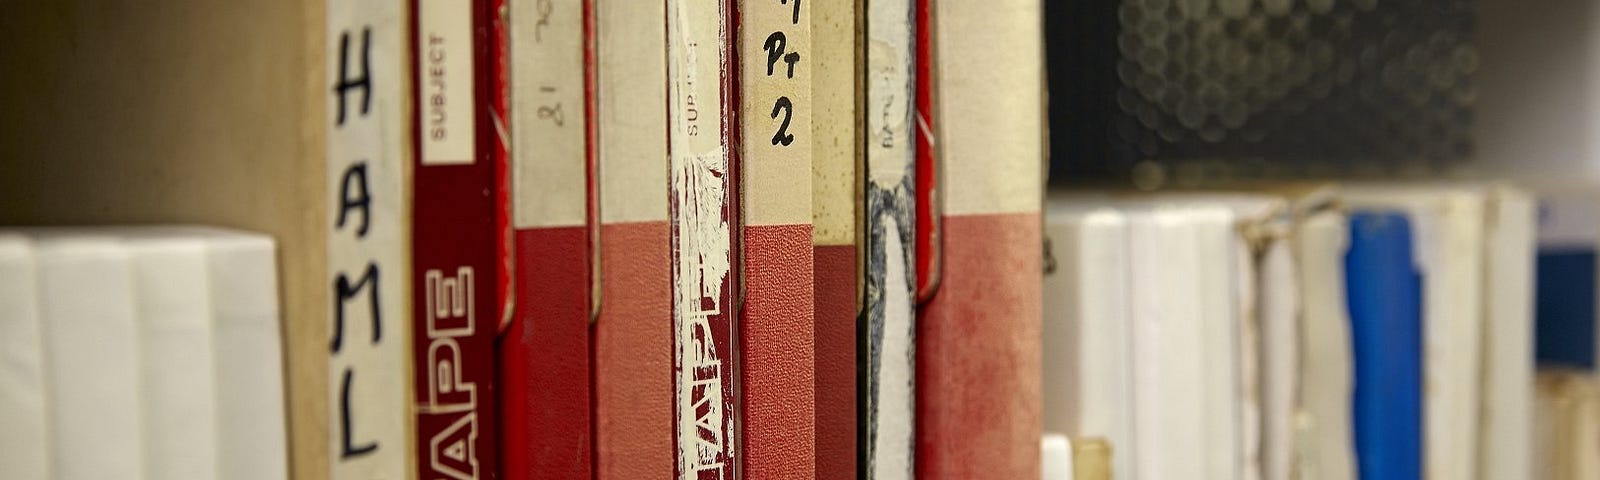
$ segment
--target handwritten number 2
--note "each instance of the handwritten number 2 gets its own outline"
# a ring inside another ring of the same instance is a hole
[[[781,111],[783,115],[783,120],[777,131],[772,138],[772,145],[790,146],[795,140],[794,135],[787,133],[793,116],[793,105],[791,101],[788,97],[780,97],[776,102],[769,117],[777,119]]]

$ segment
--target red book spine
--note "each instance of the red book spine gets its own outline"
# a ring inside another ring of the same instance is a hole
[[[667,76],[662,47],[666,43],[665,2],[613,2],[596,3],[595,38],[605,53],[595,57],[597,146],[601,200],[600,309],[594,328],[595,476],[600,479],[671,479],[674,471],[673,424],[671,226],[668,222]]]
[[[500,308],[496,315],[499,321],[497,333],[503,333],[511,322],[515,301],[513,286],[515,276],[513,248],[512,207],[510,181],[511,161],[509,119],[509,27],[506,16],[509,0],[486,0],[485,14],[490,21],[486,39],[490,61],[486,66],[487,85],[492,118],[486,128],[480,129],[487,137],[482,148],[490,148],[494,156],[495,172],[495,201],[496,255],[500,263],[496,294]]]
[[[413,3],[416,73],[417,126],[414,137],[417,149],[413,180],[412,331],[417,470],[423,478],[494,478],[496,428],[494,338],[499,321],[501,261],[493,247],[501,235],[497,221],[497,139],[493,134],[493,61],[486,2],[446,2],[419,0]]]
[[[857,467],[857,447],[856,321],[860,312],[860,272],[858,268],[859,249],[854,244],[834,245],[819,245],[814,246],[813,259],[814,263],[815,367],[815,394],[816,466],[818,479],[855,478]]]
[[[933,43],[933,106],[937,122],[938,174],[949,180],[937,193],[943,222],[940,226],[937,289],[918,312],[916,359],[916,475],[927,478],[1036,478],[1040,477],[1042,262],[1041,218],[1043,141],[1042,42],[1039,0],[940,1],[925,23]]]
[[[731,51],[732,13],[727,0],[668,0],[669,145],[670,165],[669,217],[671,225],[673,315],[674,447],[677,478],[740,479],[737,443],[742,436],[739,426],[737,335],[738,307],[733,300],[739,284],[737,263],[739,215],[738,196],[740,175],[732,133],[736,121]]]
[[[672,478],[673,472],[673,420],[670,413],[673,403],[672,363],[670,227],[664,220],[607,224],[602,227],[602,307],[595,333],[595,367],[597,479],[620,479]]]
[[[740,113],[733,138],[739,139],[737,173],[743,183],[737,197],[741,203],[742,300],[739,354],[743,474],[751,478],[814,478],[815,472],[814,310],[813,305],[812,194],[811,190],[813,115],[811,73],[816,61],[811,45],[811,2],[773,2],[769,0],[743,0],[736,3],[734,36],[739,47],[730,71],[737,75],[733,89],[738,92],[734,110]]]
[[[507,480],[589,478],[593,477],[593,423],[591,330],[594,306],[595,210],[592,92],[589,60],[591,11],[586,0],[556,2],[512,1],[508,39],[514,57],[510,60],[513,211],[515,274],[515,312],[500,341],[503,430],[502,475]]]
[[[942,218],[941,214],[939,157],[934,142],[935,127],[934,102],[936,83],[934,73],[934,28],[930,0],[915,0],[915,123],[916,184],[914,189],[916,198],[915,239],[917,294],[919,301],[926,301],[933,296],[941,279],[942,241]]]
[[[812,21],[813,127],[813,233],[815,421],[816,441],[816,479],[841,480],[855,478],[857,467],[857,318],[862,306],[861,234],[862,174],[865,128],[857,125],[863,118],[865,96],[860,90],[863,44],[857,37],[865,26],[865,5],[858,1],[842,2],[820,2],[810,5]]]
[[[919,312],[917,359],[917,475],[926,478],[1031,478],[1038,477],[1040,425],[1040,317],[1042,309],[1039,214],[1035,213],[951,216],[946,218],[945,278],[938,295]]]

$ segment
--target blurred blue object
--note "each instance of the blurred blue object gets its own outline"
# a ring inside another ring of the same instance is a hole
[[[1423,341],[1421,277],[1414,261],[1413,235],[1407,216],[1394,212],[1358,212],[1350,216],[1351,240],[1345,263],[1353,349],[1355,386],[1353,400],[1355,450],[1358,457],[1359,477],[1363,480],[1420,480],[1423,452],[1422,420],[1423,370]]]
[[[1541,365],[1594,369],[1595,365],[1596,254],[1594,250],[1571,247],[1544,247],[1538,252],[1536,282],[1536,358]]]

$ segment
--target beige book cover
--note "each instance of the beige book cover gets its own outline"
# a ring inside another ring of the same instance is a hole
[[[1309,480],[1354,480],[1356,472],[1352,432],[1351,396],[1354,388],[1349,317],[1345,294],[1344,260],[1349,243],[1347,220],[1342,211],[1330,210],[1310,213],[1294,226],[1294,245],[1298,279],[1301,287],[1300,340],[1298,396],[1300,400],[1294,419],[1297,436],[1296,473],[1298,478]]]
[[[1073,480],[1110,480],[1118,478],[1116,472],[1113,468],[1115,456],[1114,445],[1105,439],[1092,437],[1074,439],[1072,443],[1073,457]]]
[[[1481,423],[1478,463],[1480,479],[1525,478],[1532,474],[1534,463],[1532,456],[1532,425],[1535,363],[1534,340],[1534,285],[1536,218],[1535,202],[1530,193],[1508,185],[1492,185],[1488,187],[1490,198],[1485,214],[1484,289],[1484,315]]]
[[[1593,375],[1572,371],[1552,371],[1539,371],[1536,381],[1535,456],[1537,468],[1534,478],[1540,480],[1588,480],[1600,477],[1600,437],[1594,433],[1600,430],[1600,382]]]

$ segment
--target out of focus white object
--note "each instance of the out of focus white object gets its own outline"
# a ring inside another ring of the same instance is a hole
[[[276,244],[270,237],[253,233],[195,227],[187,231],[205,240],[214,334],[217,411],[218,415],[217,432],[218,478],[232,480],[282,480],[288,478],[287,429],[277,277]]]
[[[1297,452],[1299,477],[1304,480],[1352,480],[1356,479],[1352,429],[1353,360],[1348,309],[1345,293],[1345,257],[1349,244],[1348,223],[1343,214],[1322,211],[1297,224],[1294,235],[1295,251],[1302,295],[1302,310],[1300,321],[1302,335],[1299,392],[1301,403],[1295,422],[1303,451]]]
[[[1206,436],[1210,402],[1201,400],[1216,371],[1207,366],[1206,343],[1200,286],[1208,282],[1228,282],[1227,278],[1201,278],[1200,262],[1202,253],[1228,254],[1225,252],[1201,252],[1195,218],[1208,217],[1224,224],[1230,220],[1227,210],[1156,206],[1144,209],[1129,209],[1131,272],[1131,320],[1133,340],[1134,432],[1129,462],[1134,469],[1126,478],[1162,480],[1205,471],[1208,451],[1196,445],[1225,449],[1230,447]]]
[[[1591,480],[1600,477],[1600,436],[1594,433],[1600,430],[1600,386],[1594,376],[1574,371],[1540,371],[1536,378],[1536,413],[1535,444],[1538,457],[1536,480]]]
[[[48,434],[41,328],[34,255],[30,241],[25,236],[9,233],[0,233],[0,426],[0,463],[6,471],[6,477],[21,480],[42,480],[49,477]]]
[[[1528,478],[1533,474],[1533,456],[1534,340],[1533,334],[1534,296],[1533,283],[1536,233],[1534,200],[1526,192],[1506,186],[1496,186],[1491,189],[1491,198],[1486,219],[1484,304],[1485,324],[1482,385],[1482,428],[1478,459],[1479,477],[1483,479]]]
[[[1070,440],[1063,434],[1048,433],[1043,436],[1041,443],[1041,480],[1074,480],[1073,451]]]
[[[1055,269],[1044,278],[1043,369],[1043,428],[1079,437],[1102,437],[1118,445],[1131,445],[1133,424],[1131,342],[1129,318],[1129,283],[1128,226],[1122,214],[1108,203],[1075,198],[1060,198],[1050,201],[1045,228]],[[1115,458],[1117,471],[1134,472],[1130,453]]]
[[[217,412],[212,321],[205,244],[197,239],[163,234],[159,231],[106,229],[106,234],[118,236],[128,251],[132,264],[136,324],[139,329],[142,408],[145,449],[144,466],[150,479],[200,479],[216,477],[216,452]]]
[[[143,462],[144,442],[141,415],[139,332],[136,320],[132,264],[128,250],[117,238],[101,235],[53,231],[34,235],[49,404],[47,409],[50,429],[48,436],[52,474],[59,480],[143,479],[145,470]]]
[[[1477,478],[1479,447],[1483,330],[1484,245],[1486,190],[1479,186],[1453,185],[1385,184],[1347,187],[1341,196],[1353,208],[1389,209],[1406,212],[1413,226],[1416,258],[1423,278],[1424,346],[1424,470],[1429,480],[1469,480]]]
[[[18,257],[32,239],[37,258],[38,294],[46,368],[39,421],[49,433],[30,437],[41,456],[48,444],[53,472],[61,478],[154,478],[280,480],[288,478],[287,437],[274,242],[263,235],[214,228],[175,226],[24,229],[0,235],[0,288],[23,273]],[[21,325],[4,317],[8,365],[12,363],[10,342],[22,342]],[[31,291],[8,288],[0,294],[0,300]],[[2,455],[18,455],[27,449],[9,450]],[[27,391],[7,386],[6,393]],[[27,271],[31,289],[34,274]]]

